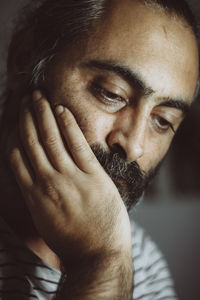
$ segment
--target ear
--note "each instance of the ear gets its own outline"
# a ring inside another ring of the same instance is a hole
[[[31,29],[27,30],[26,28],[26,30],[22,30],[16,33],[13,37],[10,44],[8,52],[7,65],[8,84],[8,88],[12,90],[17,89],[27,84],[30,72],[30,61],[32,56],[33,50],[32,52],[33,46],[33,33]]]

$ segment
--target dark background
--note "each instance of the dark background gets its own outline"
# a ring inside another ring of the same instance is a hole
[[[169,263],[171,271],[175,280],[176,287],[180,300],[200,300],[200,176],[199,172],[200,168],[200,100],[194,104],[190,114],[181,127],[164,162],[164,164],[155,182],[150,188],[144,199],[143,203],[139,206],[131,213],[131,217],[143,226],[152,236],[164,253]],[[2,89],[5,76],[6,54],[11,32],[20,9],[28,0],[0,0],[0,18],[1,22],[0,31],[0,78]],[[198,20],[200,17],[200,2],[197,0],[189,0]]]

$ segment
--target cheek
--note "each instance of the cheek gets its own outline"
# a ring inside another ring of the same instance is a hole
[[[103,114],[98,111],[94,110],[91,108],[81,110],[79,106],[79,111],[75,116],[78,123],[85,137],[90,145],[97,143],[102,145],[102,147],[106,148],[106,139],[110,129],[112,122],[109,117],[107,117]]]
[[[114,121],[114,116],[100,109],[92,97],[93,97],[88,91],[85,83],[74,75],[70,73],[62,77],[66,80],[62,80],[61,83],[57,81],[52,90],[51,88],[52,103],[62,104],[63,105],[70,109],[74,116],[85,137],[90,145],[97,143],[101,144],[106,149],[106,139],[110,129]]]
[[[91,145],[95,143],[99,143],[105,147],[106,138],[112,125],[113,121],[113,116],[110,115],[102,111],[95,106],[87,95],[82,95],[84,94],[79,95],[77,93],[76,97],[67,97],[66,106],[70,109],[74,116],[87,141]],[[76,99],[82,99],[80,101]]]
[[[71,111],[75,117],[77,122],[89,144],[91,145],[95,143],[99,143],[104,147],[106,147],[106,138],[109,132],[113,125],[114,120],[114,116],[100,109],[96,102],[94,100],[92,95],[88,91],[86,87],[81,85],[78,80],[76,87],[73,82],[68,83],[66,88],[62,90],[63,91],[60,99],[62,99],[62,103],[68,107]]]
[[[169,139],[169,138],[165,140],[161,139],[158,139],[156,142],[155,140],[153,141],[149,138],[146,142],[144,155],[138,162],[141,168],[146,172],[150,171],[150,170],[155,168],[165,156],[170,146],[172,139]]]

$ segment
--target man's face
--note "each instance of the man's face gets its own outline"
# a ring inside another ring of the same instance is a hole
[[[133,162],[140,167],[141,175],[147,174],[155,168],[165,155],[174,136],[175,132],[179,126],[184,116],[184,112],[191,103],[194,95],[198,74],[198,52],[195,39],[189,28],[179,19],[167,15],[159,9],[147,7],[135,1],[125,0],[123,1],[116,1],[116,5],[107,18],[99,24],[84,46],[76,46],[62,54],[55,64],[48,69],[47,76],[47,88],[48,96],[53,104],[61,104],[68,107],[74,114],[86,138],[90,145],[97,145],[106,152],[120,152],[119,157],[123,157],[126,165]],[[122,177],[112,179],[123,189],[126,184]]]

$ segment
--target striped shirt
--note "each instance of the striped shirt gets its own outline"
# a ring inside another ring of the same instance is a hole
[[[49,300],[55,300],[61,277],[61,273],[60,272],[43,261],[23,245],[5,223],[1,218],[0,221],[0,299],[7,300],[19,299],[22,300],[32,299]],[[173,283],[166,263],[157,247],[139,226],[132,222],[133,246],[133,259],[134,281],[134,285],[133,300],[173,300],[177,299],[173,288]]]

